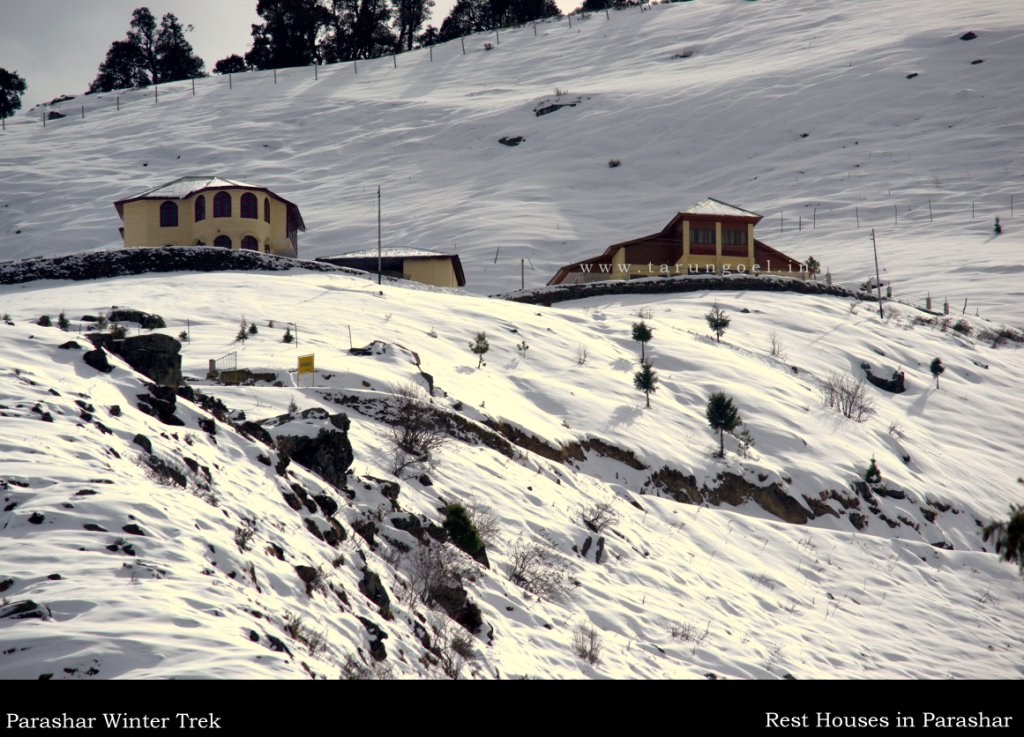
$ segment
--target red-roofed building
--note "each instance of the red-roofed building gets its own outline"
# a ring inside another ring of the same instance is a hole
[[[754,238],[754,226],[762,219],[760,215],[708,197],[675,216],[660,232],[609,246],[601,255],[561,267],[548,285],[581,283],[602,280],[712,273],[717,274],[739,273],[780,275],[807,278],[807,270],[798,262]]]

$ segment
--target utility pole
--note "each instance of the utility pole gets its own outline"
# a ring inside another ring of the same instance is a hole
[[[882,296],[877,250],[877,246],[874,229],[872,229],[871,234],[872,239],[876,272],[876,284],[878,292],[879,312],[881,319],[884,319]]]
[[[377,193],[378,217],[378,281],[378,285],[382,284],[382,251],[381,242],[382,244],[381,233],[382,229],[381,222],[381,188],[378,184]]]

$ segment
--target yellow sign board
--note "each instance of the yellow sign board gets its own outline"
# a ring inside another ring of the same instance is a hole
[[[314,364],[314,354],[309,354],[298,357],[298,374],[308,373],[313,374],[315,373]]]

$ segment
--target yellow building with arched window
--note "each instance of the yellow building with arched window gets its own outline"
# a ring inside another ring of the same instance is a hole
[[[189,176],[175,180],[113,203],[124,224],[120,230],[125,247],[191,246],[202,245],[259,251],[281,256],[298,257],[298,231],[305,231],[305,225],[297,206],[266,188],[222,178]]]

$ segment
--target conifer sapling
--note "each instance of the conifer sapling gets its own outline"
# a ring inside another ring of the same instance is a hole
[[[939,389],[939,377],[945,371],[945,367],[939,357],[935,357],[930,364],[930,371],[936,382],[936,388]]]
[[[734,430],[742,421],[738,411],[729,397],[722,392],[715,392],[710,398],[707,405],[706,414],[710,427],[720,432],[720,448],[719,457],[724,458],[724,432]]]
[[[645,354],[645,346],[652,338],[653,330],[644,323],[646,322],[642,321],[632,325],[632,339],[641,344],[641,364],[645,363],[646,359]]]
[[[715,333],[717,342],[720,342],[722,336],[730,324],[731,320],[716,302],[711,310],[705,316],[710,329]]]
[[[656,372],[652,369],[652,365],[645,361],[634,375],[634,386],[637,390],[645,393],[646,397],[646,407],[650,408],[650,394],[657,390],[657,384],[658,380]]]
[[[472,352],[478,356],[478,370],[482,365],[483,357],[489,350],[489,345],[485,332],[478,332],[473,342],[469,343],[469,347]]]

